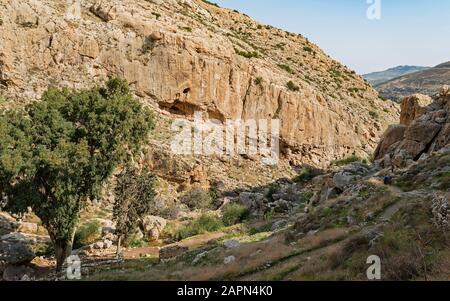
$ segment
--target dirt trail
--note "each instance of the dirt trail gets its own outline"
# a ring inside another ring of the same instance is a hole
[[[196,236],[176,243],[161,246],[161,247],[154,246],[137,248],[127,249],[123,251],[123,255],[124,259],[133,259],[150,256],[151,257],[158,257],[160,248],[167,247],[172,247],[177,246],[186,247],[190,249],[206,244],[211,241],[219,239],[226,235],[225,233],[221,232],[215,233],[208,233]]]
[[[419,197],[423,194],[421,191],[405,192],[397,187],[384,185],[379,179],[373,178],[368,180],[369,183],[387,188],[387,192],[394,198],[399,198],[399,200],[386,208],[378,215],[375,225],[361,228],[357,231],[351,233],[345,237],[324,244],[318,248],[314,248],[307,250],[281,258],[275,263],[266,264],[254,269],[254,273],[247,271],[237,276],[236,280],[278,280],[289,279],[289,276],[301,268],[304,264],[313,259],[322,257],[327,255],[343,246],[348,241],[360,235],[365,235],[379,229],[383,223],[389,220],[400,210],[409,204],[414,197]],[[411,197],[406,197],[408,195]]]

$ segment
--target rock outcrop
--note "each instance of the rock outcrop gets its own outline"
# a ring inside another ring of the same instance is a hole
[[[30,262],[35,258],[35,254],[32,249],[29,240],[24,236],[20,234],[16,233],[5,235],[0,238],[0,261],[4,261],[8,264],[14,264],[12,265],[22,264],[26,264]]]
[[[199,0],[169,1],[103,1],[83,0],[80,17],[68,15],[67,1],[32,0],[22,1],[1,0],[0,49],[0,93],[13,100],[13,105],[37,100],[48,86],[84,88],[100,83],[110,76],[119,76],[128,80],[137,96],[144,102],[175,115],[189,117],[196,111],[204,111],[212,118],[220,120],[231,119],[281,119],[281,150],[295,164],[305,163],[325,166],[332,160],[350,156],[353,152],[362,157],[368,157],[375,147],[386,125],[393,123],[398,116],[397,105],[381,100],[376,92],[358,75],[330,58],[320,49],[302,36],[257,23],[246,16]]]
[[[375,160],[384,160],[383,165],[393,165],[397,167],[403,167],[410,162],[416,161],[424,157],[449,145],[450,141],[450,96],[449,87],[445,85],[439,95],[437,95],[432,103],[426,107],[422,107],[416,96],[404,99],[402,106],[401,120],[405,124],[390,127],[385,134],[375,153]]]
[[[165,219],[160,217],[154,216],[147,216],[143,218],[142,223],[142,227],[144,235],[149,241],[153,241],[158,240],[167,223]]]
[[[401,109],[400,124],[408,126],[416,119],[422,115],[426,112],[426,107],[432,103],[432,98],[428,96],[419,94],[417,94],[404,98],[401,104]]]

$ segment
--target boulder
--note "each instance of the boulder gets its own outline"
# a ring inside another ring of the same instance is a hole
[[[342,191],[346,190],[350,185],[356,181],[357,177],[357,176],[345,170],[343,170],[336,173],[333,178],[334,183],[335,187]]]
[[[281,213],[286,213],[290,211],[295,207],[295,204],[291,202],[287,201],[283,199],[278,199],[280,200],[277,200],[268,204],[268,207],[272,209],[276,212]]]
[[[106,22],[113,20],[117,17],[118,9],[118,7],[108,1],[100,0],[101,1],[97,1],[91,6],[90,11],[101,19]]]
[[[224,260],[224,264],[227,265],[235,262],[236,259],[235,256],[231,255],[232,256],[225,257]]]
[[[367,175],[370,171],[370,167],[365,164],[359,163],[351,163],[340,170],[333,176],[333,180],[334,188],[337,188],[341,192],[345,191],[348,187],[352,185],[355,181],[363,176]],[[327,199],[335,191],[329,190],[327,193]]]
[[[34,270],[30,267],[22,265],[18,266],[14,265],[7,265],[3,273],[3,280],[8,281],[27,281],[31,279],[29,275],[33,274]]]
[[[224,244],[225,248],[230,249],[235,249],[240,247],[240,242],[237,240],[228,240],[224,242]]]
[[[17,227],[17,225],[15,219],[13,218],[8,214],[4,212],[0,212],[0,235],[8,233],[14,231]]]
[[[258,193],[246,192],[242,192],[239,196],[239,201],[245,206],[250,209],[257,211],[263,209],[264,209],[265,205],[267,201],[266,197],[262,194]]]
[[[102,237],[105,237],[110,235],[114,235],[116,231],[116,228],[115,227],[105,226],[107,227],[102,227]]]
[[[100,250],[104,249],[104,243],[102,242],[97,242],[92,245],[93,249]]]
[[[392,146],[402,140],[405,134],[407,127],[408,126],[403,125],[399,124],[401,125],[391,125],[387,130],[383,136],[374,154],[375,160],[378,160],[384,158],[386,154],[388,154],[391,150],[392,152]]]
[[[157,216],[147,216],[143,218],[142,223],[142,227],[145,238],[149,240],[149,241],[153,241],[158,240],[160,235],[166,226],[167,223],[165,219]]]
[[[113,246],[113,242],[111,240],[105,239],[103,242],[103,247],[104,249],[108,249],[112,247]]]
[[[31,262],[35,258],[35,254],[32,249],[30,243],[25,236],[17,233],[13,233],[15,234],[5,235],[0,238],[0,261],[4,261],[10,264],[26,264]]]
[[[426,95],[414,94],[414,95],[406,97],[402,101],[401,105],[401,109],[400,124],[403,125],[408,126],[416,119],[421,116],[427,111],[427,107],[432,103],[432,98]]]
[[[193,265],[195,265],[200,262],[203,258],[207,256],[208,252],[206,251],[204,252],[202,252],[196,255],[196,256],[192,262]]]

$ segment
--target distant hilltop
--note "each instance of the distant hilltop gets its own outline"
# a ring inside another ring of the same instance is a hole
[[[450,84],[450,62],[446,62],[435,67],[407,74],[377,85],[375,87],[382,97],[398,101],[407,96],[418,93],[432,96],[438,93],[442,86]]]
[[[386,82],[395,78],[416,72],[426,70],[432,67],[415,66],[411,66],[405,65],[403,66],[399,66],[382,71],[376,72],[371,73],[363,75],[364,78],[373,85],[378,85]]]

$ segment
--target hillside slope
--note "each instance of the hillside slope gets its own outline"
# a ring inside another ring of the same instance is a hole
[[[375,87],[382,97],[394,100],[399,101],[403,98],[412,94],[418,93],[432,96],[438,93],[442,85],[450,84],[450,62],[446,62],[435,67],[399,77],[375,86]]]
[[[429,67],[413,66],[396,66],[398,67],[391,68],[383,71],[375,72],[363,75],[363,76],[367,81],[373,85],[378,85],[398,77],[406,75],[412,73],[429,69]]]
[[[281,119],[281,138],[282,152],[295,164],[308,163],[324,167],[332,160],[355,154],[367,158],[373,150],[386,126],[398,118],[398,109],[396,105],[381,100],[375,90],[359,76],[344,66],[328,57],[322,50],[302,36],[257,23],[247,16],[197,0],[139,1],[82,1],[81,20],[67,19],[66,1],[31,0],[23,1],[1,0],[0,51],[0,91],[2,95],[14,100],[14,105],[36,100],[48,86],[80,88],[100,83],[112,75],[123,77],[130,82],[135,93],[142,101],[174,116],[190,117],[194,111],[202,111],[217,119],[256,119],[277,118]]]
[[[450,240],[448,233],[450,226],[450,134],[450,90],[446,86],[432,103],[425,107],[423,114],[415,116],[406,128],[404,135],[393,135],[391,130],[387,131],[383,144],[390,140],[391,145],[385,149],[382,158],[371,165],[355,163],[314,175],[309,173],[290,181],[270,185],[270,198],[280,202],[299,201],[299,196],[312,196],[305,205],[291,209],[288,213],[277,211],[257,224],[250,220],[225,234],[209,233],[209,238],[216,237],[207,243],[207,237],[199,236],[178,244],[187,248],[169,261],[147,262],[147,269],[136,270],[137,261],[129,261],[121,268],[96,269],[89,277],[93,280],[255,280],[263,281],[276,280],[367,280],[368,257],[376,255],[381,259],[381,280],[449,280],[450,270]],[[407,156],[411,146],[432,145],[419,159]],[[239,198],[262,195],[267,187],[259,187],[250,192],[243,192]],[[410,116],[410,107],[403,105],[402,118]],[[385,176],[392,177],[392,185],[382,183]],[[433,127],[440,135],[426,135]],[[402,152],[406,154],[405,160],[398,160]],[[409,140],[413,132],[417,141]]]

